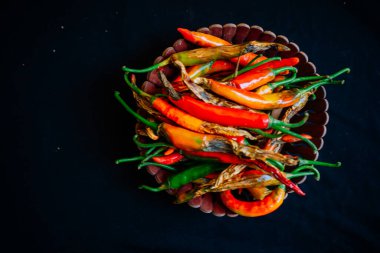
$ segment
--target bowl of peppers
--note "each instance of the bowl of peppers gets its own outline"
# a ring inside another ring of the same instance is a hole
[[[215,24],[195,30],[181,28],[177,29],[180,38],[155,59],[152,66],[142,69],[123,67],[127,93],[132,91],[138,110],[132,109],[117,90],[114,96],[126,110],[137,119],[133,141],[140,150],[140,156],[116,159],[117,164],[137,162],[137,169],[145,168],[157,180],[158,186],[140,185],[141,189],[156,192],[165,191],[172,195],[176,204],[186,203],[190,206],[219,217],[224,216],[234,217],[238,216],[257,217],[272,213],[281,206],[289,193],[295,193],[304,197],[305,193],[299,186],[309,175],[319,181],[320,173],[316,166],[333,167],[341,166],[340,162],[333,163],[318,160],[318,155],[323,146],[323,139],[329,119],[325,85],[341,85],[345,82],[338,77],[350,72],[349,67],[326,74],[318,74],[315,66],[297,44],[282,35],[277,35],[258,26],[252,26],[242,23],[237,25],[230,23],[225,25]],[[137,75],[147,74],[141,83],[137,81]]]

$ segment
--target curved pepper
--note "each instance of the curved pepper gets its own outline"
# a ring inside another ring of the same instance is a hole
[[[230,190],[225,191],[220,194],[221,199],[223,203],[227,208],[236,213],[243,216],[250,217],[256,217],[266,215],[274,211],[280,207],[283,202],[285,195],[285,185],[280,185],[262,200],[256,201],[245,201],[239,200],[235,198]]]

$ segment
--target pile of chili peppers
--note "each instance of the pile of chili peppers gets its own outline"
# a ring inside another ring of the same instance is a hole
[[[282,59],[278,57],[266,58],[265,50],[286,51],[290,49],[285,46],[277,43],[255,41],[234,45],[220,38],[211,35],[180,28],[178,30],[187,41],[195,45],[195,49],[175,53],[153,66],[143,69],[134,69],[123,67],[125,82],[133,93],[138,105],[138,112],[132,109],[116,90],[115,97],[127,111],[139,120],[137,132],[133,140],[141,152],[141,156],[118,159],[116,164],[139,161],[138,168],[149,166],[156,166],[169,172],[170,176],[158,187],[143,185],[139,188],[155,192],[166,190],[174,191],[175,203],[183,203],[210,192],[215,193],[225,207],[233,212],[243,216],[252,217],[262,216],[271,213],[281,206],[286,196],[286,190],[290,190],[302,196],[305,194],[293,179],[312,175],[319,181],[320,174],[315,166],[339,167],[340,163],[330,163],[305,159],[296,155],[281,153],[281,149],[284,143],[295,143],[308,146],[316,153],[317,149],[311,135],[298,133],[292,130],[305,124],[309,118],[307,112],[299,122],[290,122],[293,116],[298,115],[320,86],[330,84],[343,84],[343,80],[336,80],[337,77],[350,71],[347,67],[333,74],[297,77],[299,59],[295,57]],[[136,74],[153,71],[157,72],[162,85],[157,93],[150,94],[142,90],[136,83]],[[174,67],[177,71],[177,76],[168,79],[163,68],[167,66]],[[193,186],[187,191],[175,191],[188,184]]]

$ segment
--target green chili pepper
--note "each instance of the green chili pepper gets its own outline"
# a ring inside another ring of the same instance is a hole
[[[157,192],[168,189],[177,189],[186,184],[203,177],[213,172],[220,171],[226,168],[226,165],[218,163],[201,163],[176,174],[169,176],[166,182],[160,186],[156,188],[150,187],[151,186],[142,185],[138,188],[145,189],[150,191]]]

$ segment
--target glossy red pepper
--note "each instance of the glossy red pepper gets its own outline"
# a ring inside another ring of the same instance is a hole
[[[296,127],[303,125],[304,121],[296,125],[292,124],[285,124],[282,122],[273,118],[269,115],[264,113],[248,111],[238,109],[219,106],[209,104],[194,98],[188,95],[181,95],[178,99],[169,97],[170,101],[178,107],[187,112],[190,113],[196,117],[207,121],[216,123],[222,125],[236,126],[243,127],[263,129],[270,128],[275,126]]]
[[[277,69],[267,68],[257,70],[256,68],[237,76],[230,81],[228,83],[229,86],[233,86],[240,89],[248,90],[252,90],[274,80],[276,76],[282,72],[287,70],[291,71],[295,73],[297,72],[297,69],[293,67],[285,67]]]
[[[168,155],[160,156],[156,156],[151,159],[156,162],[161,164],[170,165],[180,162],[184,157],[183,155],[177,152],[175,152]]]

